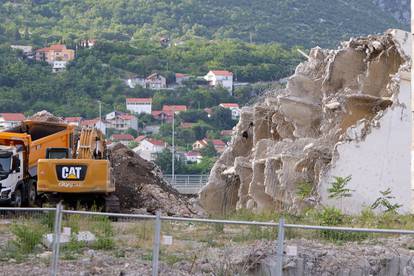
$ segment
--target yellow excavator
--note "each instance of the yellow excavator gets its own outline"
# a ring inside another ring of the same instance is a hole
[[[42,159],[38,160],[38,169],[37,192],[43,202],[54,202],[62,200],[69,204],[85,204],[89,205],[94,204],[99,207],[103,205],[103,211],[108,212],[119,212],[119,199],[114,195],[115,189],[115,185],[109,161],[107,158],[107,149],[104,135],[96,128],[85,127],[80,130],[74,142],[72,148],[48,148],[46,151],[46,159]]]

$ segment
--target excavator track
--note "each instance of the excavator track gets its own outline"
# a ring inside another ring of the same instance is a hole
[[[110,213],[120,213],[120,205],[119,198],[116,196],[112,194],[108,196],[105,196],[104,201],[104,208],[105,212]]]

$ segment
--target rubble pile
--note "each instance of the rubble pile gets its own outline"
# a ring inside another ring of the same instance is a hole
[[[168,184],[162,177],[161,171],[155,164],[145,160],[122,144],[118,143],[110,147],[109,152],[110,161],[113,168],[113,174],[116,187],[116,194],[119,198],[122,211],[134,212],[139,211],[153,213],[158,210],[167,215],[187,216],[201,215],[201,210],[192,203],[190,199],[182,195]]]
[[[36,113],[27,119],[30,120],[37,121],[52,122],[59,123],[63,123],[64,121],[63,119],[55,116],[51,113],[45,110],[44,110]]]
[[[199,216],[204,214],[202,210],[194,200],[182,195],[168,184],[162,177],[162,173],[156,165],[143,159],[138,155],[123,145],[118,143],[112,146],[108,149],[108,153],[113,171],[113,177],[116,186],[116,190],[115,194],[119,197],[122,212],[155,213],[158,209],[163,215],[180,216]],[[64,121],[60,118],[55,116],[47,111],[43,110],[33,115],[29,120],[52,122],[59,123]]]
[[[319,205],[324,199],[322,194],[330,180],[326,176],[335,165],[339,166],[342,156],[350,156],[347,164],[358,164],[358,168],[340,169],[337,173],[349,174],[353,174],[351,184],[358,195],[348,200],[354,200],[358,196],[358,203],[350,201],[345,204],[357,206],[369,203],[370,198],[364,192],[371,190],[371,197],[377,188],[368,186],[360,192],[364,185],[376,185],[386,191],[385,185],[406,185],[403,194],[409,189],[409,164],[407,172],[399,173],[396,165],[380,165],[395,170],[382,174],[377,171],[369,172],[368,166],[375,167],[376,158],[382,162],[394,162],[393,155],[375,158],[382,155],[374,152],[371,164],[364,163],[362,151],[366,145],[362,143],[372,133],[384,126],[389,127],[384,135],[379,133],[371,144],[378,144],[377,151],[383,146],[388,154],[399,156],[401,163],[410,163],[409,147],[403,148],[410,135],[410,131],[406,124],[410,122],[410,108],[400,99],[410,94],[400,92],[401,76],[410,72],[410,59],[411,43],[409,33],[398,30],[389,30],[383,35],[353,38],[343,43],[338,50],[329,50],[318,48],[311,49],[308,60],[298,65],[293,76],[289,78],[287,86],[284,90],[268,94],[263,102],[242,109],[240,120],[235,129],[230,145],[213,167],[208,182],[199,195],[200,203],[208,213],[225,213],[244,208],[256,211],[282,211],[295,213],[310,205]],[[298,186],[304,183],[311,185],[313,190],[304,198],[298,197]],[[390,140],[393,132],[402,130],[407,132],[399,136],[401,146],[392,144]],[[361,148],[348,155],[341,147],[352,143],[353,148]],[[371,177],[369,183],[357,182],[364,177],[364,169],[367,177]],[[401,174],[408,178],[407,183],[399,178]],[[389,180],[383,175],[391,175]],[[392,190],[398,192],[401,188]]]

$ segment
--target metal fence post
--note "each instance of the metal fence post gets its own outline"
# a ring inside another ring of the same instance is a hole
[[[52,249],[53,247],[52,257],[51,274],[52,276],[56,276],[58,271],[59,254],[60,244],[61,225],[62,221],[62,214],[63,206],[61,202],[59,202],[56,207],[55,219],[54,228],[53,240]]]
[[[160,215],[160,211],[156,211],[155,229],[153,245],[152,264],[152,276],[158,276],[159,260],[160,242],[161,222]]]
[[[276,276],[282,276],[283,274],[283,259],[284,239],[284,227],[285,221],[283,217],[279,219],[278,232],[277,248],[276,257],[277,257],[276,264]]]

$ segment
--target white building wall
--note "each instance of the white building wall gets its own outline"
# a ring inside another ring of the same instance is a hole
[[[144,113],[151,114],[152,106],[152,104],[150,103],[127,103],[126,107],[127,109],[128,110],[134,113],[140,114],[138,113]]]
[[[164,147],[156,146],[146,140],[144,140],[140,142],[139,146],[133,149],[140,157],[149,161],[154,161],[155,159],[155,154],[163,151]]]
[[[14,127],[20,124],[22,122],[18,121],[6,121],[1,118],[0,119],[0,129],[6,129]]]
[[[347,213],[358,213],[365,207],[369,207],[380,195],[380,191],[384,191],[390,188],[395,199],[390,202],[401,204],[400,212],[405,213],[413,211],[412,187],[410,175],[411,167],[411,114],[410,100],[411,96],[410,78],[408,73],[403,73],[400,84],[400,92],[398,96],[399,103],[396,103],[385,111],[383,116],[379,121],[379,127],[372,127],[370,132],[364,140],[360,142],[354,141],[338,144],[336,148],[340,158],[333,165],[321,182],[320,188],[321,201],[323,205],[328,205],[340,208]],[[342,203],[338,200],[329,199],[327,191],[334,176],[346,177],[353,176],[347,187],[353,190],[351,198],[342,198]],[[355,129],[358,134],[360,131]]]
[[[105,122],[104,122],[101,120],[99,120],[95,125],[95,127],[99,130],[105,135],[106,135],[106,126]]]

